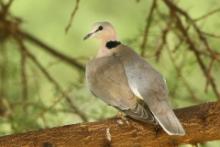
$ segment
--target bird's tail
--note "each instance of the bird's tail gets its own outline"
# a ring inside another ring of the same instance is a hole
[[[171,108],[167,108],[169,107],[168,105],[163,105],[163,107],[166,106],[165,107],[167,106],[166,111],[164,113],[160,113],[154,114],[155,117],[158,122],[165,131],[166,132],[170,135],[178,135],[182,136],[185,135],[185,131],[183,127],[180,122]]]

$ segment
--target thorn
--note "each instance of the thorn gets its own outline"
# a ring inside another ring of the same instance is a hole
[[[106,138],[110,143],[111,141],[111,139],[110,128],[107,128],[106,131]]]

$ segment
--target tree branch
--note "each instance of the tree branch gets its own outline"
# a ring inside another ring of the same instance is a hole
[[[106,146],[146,146],[144,147],[152,146],[157,147],[161,146],[165,147],[176,146],[180,144],[193,144],[208,141],[220,139],[220,101],[216,102],[212,102],[190,107],[175,110],[175,112],[182,123],[188,134],[182,137],[178,136],[169,136],[161,129],[156,133],[153,125],[136,122],[129,119],[129,124],[127,124],[118,118],[114,118],[98,122],[78,124],[37,131],[30,132],[21,134],[6,136],[0,138],[0,146],[9,147],[16,147],[20,146],[31,147],[46,147],[51,146],[55,147],[63,146],[68,147],[72,146],[76,147],[89,146],[99,147]]]
[[[78,71],[83,71],[85,70],[84,65],[83,65],[73,58],[69,57],[70,56],[65,55],[57,50],[53,48],[48,45],[47,45],[35,37],[28,33],[23,31],[19,31],[19,34],[26,40],[27,40],[37,46],[42,47],[39,49],[41,49],[54,56],[71,65],[75,68],[75,67],[80,70]]]

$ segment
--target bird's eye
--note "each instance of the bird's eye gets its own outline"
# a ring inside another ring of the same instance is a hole
[[[100,31],[103,30],[103,26],[99,26],[98,30]]]

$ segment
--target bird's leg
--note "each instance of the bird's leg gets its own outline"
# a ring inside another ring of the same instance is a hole
[[[155,136],[157,137],[160,131],[160,126],[158,122],[157,122],[155,123],[154,124]]]
[[[126,115],[122,112],[119,111],[117,114],[117,117],[124,121],[124,123],[125,121],[127,125],[129,125],[129,121],[127,120]],[[121,122],[120,124],[122,124]]]

